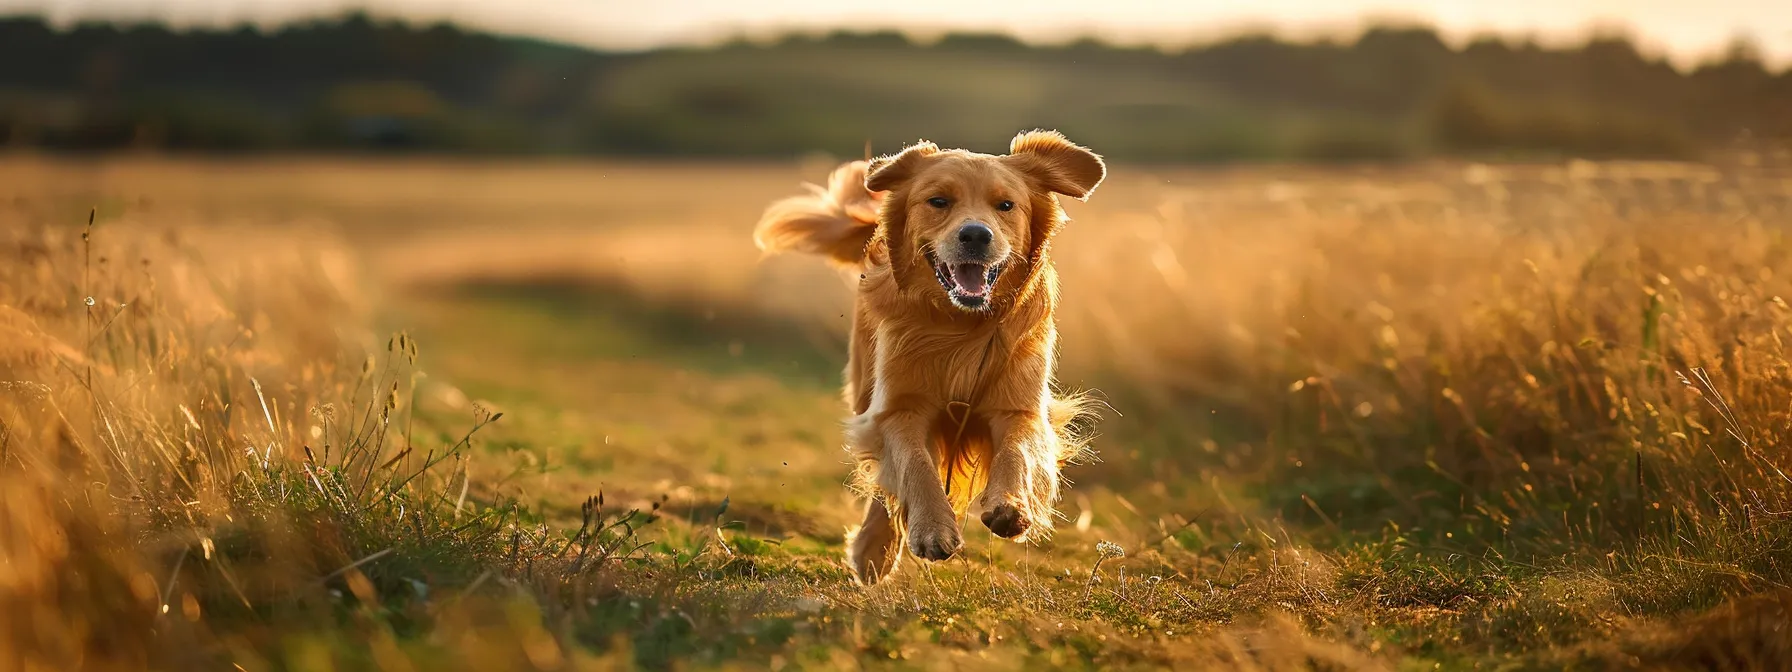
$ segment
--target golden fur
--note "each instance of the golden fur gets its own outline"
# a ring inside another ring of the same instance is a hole
[[[756,227],[755,240],[766,251],[795,250],[823,255],[858,275],[844,394],[852,415],[846,426],[847,447],[859,464],[855,483],[868,497],[864,521],[848,542],[848,559],[860,582],[874,583],[895,569],[903,550],[932,561],[951,557],[963,544],[957,520],[972,510],[996,534],[1025,542],[1049,535],[1060,490],[1060,466],[1085,452],[1085,441],[1072,430],[1088,405],[1080,395],[1060,396],[1051,391],[1056,344],[1057,277],[1050,259],[1050,243],[1065,221],[1057,195],[1085,199],[1106,175],[1102,159],[1053,131],[1018,134],[1006,155],[994,156],[918,143],[893,156],[848,163],[833,171],[827,188],[772,204]]]

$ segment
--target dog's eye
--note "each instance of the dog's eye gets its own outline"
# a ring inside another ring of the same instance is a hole
[[[997,204],[997,209],[1004,212],[1011,211],[1014,207],[1015,204],[1011,201],[1004,200]]]
[[[929,205],[936,208],[946,208],[950,203],[949,199],[942,197],[933,197],[928,200]]]

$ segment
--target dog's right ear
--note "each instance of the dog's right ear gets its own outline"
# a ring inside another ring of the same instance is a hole
[[[866,173],[865,186],[867,190],[875,192],[889,191],[896,188],[913,177],[927,158],[939,153],[939,149],[934,143],[922,140],[895,155],[878,157],[871,160]]]

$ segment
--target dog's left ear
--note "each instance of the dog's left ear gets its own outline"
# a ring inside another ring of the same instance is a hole
[[[1046,190],[1080,200],[1086,199],[1105,177],[1105,164],[1101,157],[1088,149],[1072,143],[1057,131],[1035,130],[1018,134],[1011,142],[1010,154],[1003,158],[1037,181],[1040,187]]]

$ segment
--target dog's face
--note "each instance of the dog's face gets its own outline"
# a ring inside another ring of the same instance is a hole
[[[1016,171],[992,157],[965,154],[941,156],[916,177],[905,194],[909,243],[929,265],[938,283],[952,304],[967,311],[987,308],[991,292],[1017,251],[1029,248],[1031,199],[1027,182]]]
[[[1058,133],[1034,131],[1016,136],[1007,155],[995,156],[956,150],[943,150],[924,142],[910,147],[899,154],[872,162],[865,183],[871,191],[886,192],[882,216],[897,278],[929,272],[951,305],[968,312],[989,309],[998,291],[1014,291],[1025,283],[1001,281],[1019,268],[1042,264],[1043,249],[1061,221],[1055,193],[1084,199],[1105,176],[1105,166],[1096,154],[1068,142]]]

